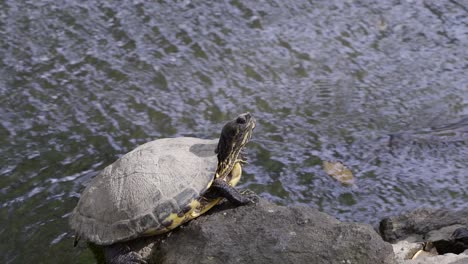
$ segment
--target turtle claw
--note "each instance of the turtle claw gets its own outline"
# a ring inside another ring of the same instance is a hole
[[[241,163],[242,164],[247,164],[248,162],[246,157],[244,156],[246,155],[242,155],[245,153],[241,153],[238,159],[237,158],[237,162]]]
[[[259,200],[257,199],[259,198],[253,197],[244,197],[242,205],[252,205],[257,204]]]
[[[247,164],[248,163],[247,160],[246,154],[245,150],[242,150],[239,156],[239,162],[243,164]]]
[[[237,206],[241,205],[252,204],[256,202],[255,198],[256,194],[251,191],[247,190],[240,192],[223,180],[218,178],[214,180],[210,188],[210,193],[209,195],[215,198],[218,197],[223,197],[227,199],[231,203]]]
[[[245,199],[245,203],[243,201],[243,204],[256,204],[259,203],[259,196],[254,192],[248,189],[247,189],[240,192],[242,194],[243,198],[244,201]]]

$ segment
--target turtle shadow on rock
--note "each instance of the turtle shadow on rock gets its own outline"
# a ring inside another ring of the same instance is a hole
[[[187,222],[172,230],[167,233],[153,236],[141,237],[128,241],[118,243],[114,246],[123,247],[128,247],[130,251],[136,252],[149,264],[155,263],[153,260],[162,258],[159,253],[160,244],[165,242],[165,240],[173,234],[180,232],[184,232],[185,227],[191,223]],[[221,214],[225,211],[233,209],[238,207],[238,205],[231,203],[227,199],[223,199],[218,204],[205,214],[191,221],[203,222],[205,217],[215,214]],[[105,253],[102,247],[88,242],[88,246],[93,253],[98,264],[105,264],[106,260]],[[243,205],[241,206],[254,206],[258,203],[260,198],[257,194],[250,190],[246,190],[241,193],[251,199],[254,203]]]
[[[237,208],[240,206],[226,199],[222,199],[218,204],[204,214],[197,218],[185,223],[166,233],[158,235],[141,237],[136,238],[129,241],[120,242],[113,245],[117,247],[128,247],[129,251],[135,252],[141,256],[148,264],[156,264],[153,260],[162,258],[159,253],[160,244],[165,242],[165,239],[178,232],[184,232],[184,230],[192,221],[203,222],[205,217],[216,214],[223,214],[223,212]],[[106,264],[106,254],[102,246],[96,245],[92,243],[87,243],[89,248],[92,252],[98,264]],[[241,192],[241,194],[250,199],[253,203],[246,204],[241,206],[255,206],[261,198],[251,190],[248,189]]]
[[[155,244],[159,243],[165,238],[166,234],[162,235],[158,235],[150,237],[142,237],[138,238],[128,241],[116,243],[111,246],[118,248],[126,248],[130,251],[135,252],[143,259],[141,260],[147,261],[148,257],[153,254],[152,250]],[[87,244],[89,249],[91,250],[93,254],[97,264],[107,264],[106,259],[109,259],[106,256],[106,252],[102,246],[92,243],[88,242]]]
[[[148,264],[159,264],[164,257],[161,253],[161,248],[162,244],[166,242],[166,239],[174,235],[179,235],[179,233],[183,233],[188,226],[196,223],[198,225],[204,225],[206,218],[213,215],[224,214],[234,209],[239,208],[239,205],[235,204],[231,202],[226,199],[222,199],[218,204],[209,211],[197,218],[189,222],[185,223],[177,228],[168,233],[161,235],[153,237],[143,238],[138,239],[132,247],[137,252],[141,255],[148,261]],[[252,203],[241,205],[243,207],[255,207],[259,202],[261,198],[257,194],[250,190],[246,190],[241,193],[250,199],[251,199]],[[205,239],[200,237],[199,243],[204,243]],[[194,238],[196,241],[197,239],[195,236]]]
[[[152,255],[148,258],[148,263],[165,264],[169,263],[188,264],[194,263],[211,264],[249,263],[254,264],[314,263],[319,264],[370,263],[394,264],[392,246],[384,242],[371,226],[366,224],[342,222],[316,209],[305,206],[284,206],[278,205],[256,196],[254,205],[234,206],[228,202],[221,203],[204,215],[181,226],[166,236],[161,240],[153,244]]]
[[[126,242],[131,250],[141,255],[148,264],[164,264],[168,263],[189,264],[195,263],[218,264],[243,263],[263,264],[282,263],[312,263],[322,264],[355,263],[371,263],[394,264],[393,259],[394,255],[390,244],[384,242],[371,226],[366,224],[341,222],[334,218],[313,208],[304,206],[280,206],[259,197],[248,191],[243,194],[248,196],[256,202],[246,205],[238,206],[227,201],[222,201],[210,211],[203,215],[186,223],[167,233],[151,237],[142,237]]]

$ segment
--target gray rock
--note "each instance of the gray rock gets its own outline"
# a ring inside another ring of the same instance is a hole
[[[464,254],[462,254],[458,255],[449,253],[450,254],[423,257],[412,260],[399,260],[398,264],[467,264],[468,262],[468,255]]]
[[[283,207],[260,199],[258,204],[231,208],[220,206],[211,212],[192,221],[152,244],[150,263],[257,263],[338,263],[343,264],[350,263],[382,263],[395,263],[394,254],[391,245],[383,241],[370,225],[364,224],[341,222],[331,216],[308,207]]]
[[[424,236],[431,231],[454,225],[459,225],[468,226],[468,210],[454,211],[443,209],[432,209],[422,208],[397,216],[385,218],[380,222],[379,229],[381,235],[384,240],[392,243],[410,237],[418,237],[420,241],[424,241]]]
[[[399,260],[405,260],[410,259],[419,251],[423,249],[423,245],[424,244],[420,243],[411,242],[403,240],[398,242],[394,244],[392,244],[396,259]]]
[[[394,243],[393,246],[398,263],[405,264],[468,264],[468,259],[467,251],[463,252],[467,247],[465,241],[467,232],[465,228],[468,223],[468,210],[455,211],[451,211],[444,209],[417,209],[417,210],[397,216],[383,219],[380,224],[379,229],[384,240]],[[424,251],[418,251],[422,248],[423,242],[428,242],[432,245],[433,249],[437,255]],[[454,231],[461,228],[464,232],[459,232],[458,236],[454,236]],[[414,257],[416,259],[409,259]]]
[[[432,241],[449,240],[456,229],[464,227],[463,225],[455,224],[457,225],[453,225],[445,226],[441,228],[436,230],[432,230],[424,234],[424,239],[427,241]]]

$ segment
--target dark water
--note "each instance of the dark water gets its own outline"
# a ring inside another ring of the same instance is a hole
[[[464,0],[340,1],[281,1],[277,0],[253,1],[138,1],[32,1],[0,0],[0,263],[93,263],[91,253],[83,247],[73,249],[67,224],[69,213],[76,204],[84,183],[101,169],[141,143],[161,137],[194,136],[205,138],[217,137],[224,122],[242,112],[251,111],[259,121],[249,151],[250,162],[240,186],[251,188],[267,198],[282,204],[304,204],[318,208],[341,219],[374,223],[384,216],[421,206],[459,208],[467,207],[468,192],[468,2]],[[326,175],[322,168],[323,160],[340,160],[354,172],[356,185],[352,187],[341,185]]]

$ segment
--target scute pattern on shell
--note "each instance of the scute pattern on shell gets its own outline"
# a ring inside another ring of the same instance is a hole
[[[87,240],[102,245],[107,245],[137,237],[149,229],[157,229],[161,227],[161,222],[171,213],[178,213],[186,207],[191,200],[198,197],[206,190],[213,179],[217,164],[217,159],[214,151],[218,140],[207,140],[194,138],[182,137],[161,139],[146,143],[129,152],[107,167],[89,183],[71,217],[70,223],[73,229],[81,236]]]

